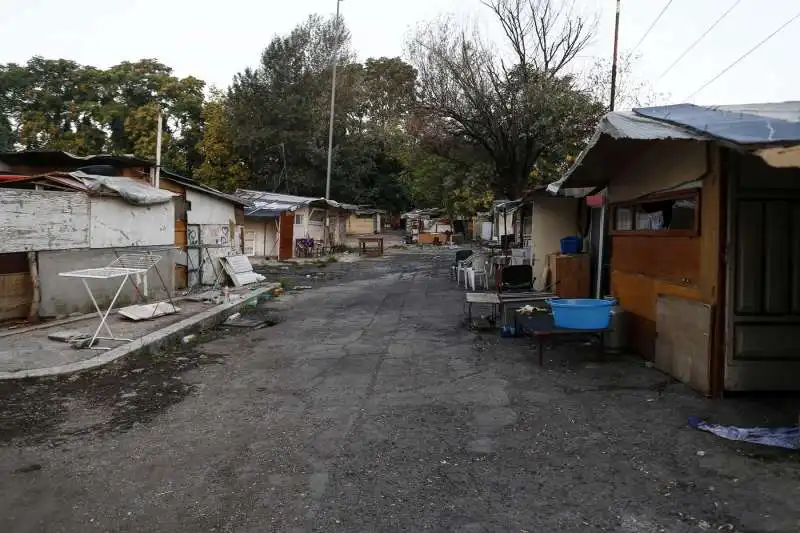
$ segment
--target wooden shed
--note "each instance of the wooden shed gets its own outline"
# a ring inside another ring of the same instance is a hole
[[[726,391],[800,389],[800,383],[794,377],[800,368],[800,169],[800,157],[786,157],[785,153],[800,142],[800,103],[706,108],[684,105],[611,113],[605,116],[590,144],[558,188],[591,191],[606,187],[608,232],[611,243],[610,289],[630,315],[631,347],[655,363],[656,367],[708,395],[718,395]]]

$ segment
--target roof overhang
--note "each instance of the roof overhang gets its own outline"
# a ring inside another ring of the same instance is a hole
[[[752,153],[773,167],[800,167],[800,102],[785,102],[773,104],[758,104],[709,108],[686,104],[608,113],[601,120],[594,134],[573,165],[561,179],[548,185],[548,192],[580,197],[584,197],[606,186],[614,175],[656,143],[673,143],[677,145],[693,142],[712,142],[738,151]]]

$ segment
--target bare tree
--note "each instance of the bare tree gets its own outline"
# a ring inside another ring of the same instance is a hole
[[[478,31],[468,29],[451,18],[444,18],[421,27],[408,43],[408,55],[418,71],[418,94],[421,112],[441,121],[450,135],[466,139],[478,149],[483,150],[494,165],[496,173],[493,182],[494,193],[510,197],[520,195],[529,186],[531,171],[539,158],[562,153],[564,144],[581,142],[592,128],[601,109],[588,92],[578,88],[572,76],[566,74],[566,68],[587,44],[591,36],[591,26],[567,6],[556,7],[557,0],[485,0],[484,4],[493,12],[506,37],[506,43],[511,52],[510,59],[503,59],[498,51],[484,41]]]
[[[640,57],[633,57],[628,54],[620,56],[617,69],[615,109],[622,110],[637,107],[656,105],[669,99],[669,95],[658,91],[648,82],[636,79],[633,74],[634,66]],[[611,60],[597,58],[592,65],[582,73],[582,83],[586,90],[592,93],[597,100],[607,103],[610,95],[611,73]]]

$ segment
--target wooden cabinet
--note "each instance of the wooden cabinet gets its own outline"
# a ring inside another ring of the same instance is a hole
[[[551,257],[551,266],[553,279],[555,287],[553,292],[558,296],[564,298],[590,298],[591,279],[590,259],[588,254],[578,254],[570,255],[558,254]]]

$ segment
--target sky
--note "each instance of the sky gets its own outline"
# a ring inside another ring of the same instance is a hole
[[[35,55],[51,58],[64,58],[103,68],[127,60],[155,58],[172,67],[178,76],[194,75],[220,88],[227,87],[235,73],[258,64],[260,53],[274,35],[287,33],[310,14],[333,15],[337,0],[3,0],[4,15],[0,20],[0,33],[5,44],[0,48],[0,63],[23,62]],[[633,77],[661,94],[658,104],[688,102],[713,105],[800,100],[800,70],[793,55],[800,49],[800,18],[794,22],[709,86],[694,94],[700,87],[800,11],[798,0],[740,0],[736,8],[697,46],[663,78],[662,72],[736,0],[673,0],[661,18],[637,49],[632,50],[669,0],[621,0],[620,51],[634,54]],[[501,50],[504,43],[489,11],[476,0],[342,0],[341,12],[352,34],[352,45],[359,57],[402,56],[406,35],[417,25],[447,13],[478,24]],[[609,58],[612,52],[615,0],[574,0],[578,11],[597,20],[595,36],[574,67],[579,71],[598,57]]]

